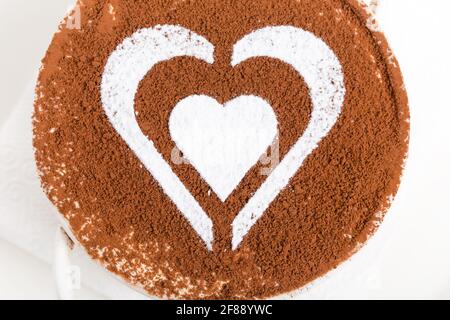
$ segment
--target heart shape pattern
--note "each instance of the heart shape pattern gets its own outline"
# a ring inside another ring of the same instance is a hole
[[[134,100],[140,82],[157,63],[184,56],[197,58],[210,64],[214,63],[214,46],[202,36],[180,26],[170,25],[159,25],[152,28],[142,29],[123,41],[110,56],[104,70],[101,86],[101,96],[104,109],[111,124],[160,185],[204,242],[208,249],[212,250],[213,238],[213,224],[211,220],[173,171],[149,139],[142,132],[137,122],[134,109]],[[250,58],[267,57],[278,59],[292,66],[303,78],[309,89],[313,108],[310,121],[305,131],[283,159],[236,217],[232,224],[233,229],[232,248],[236,250],[250,230],[301,167],[306,158],[317,148],[321,140],[330,132],[341,114],[345,96],[344,77],[341,64],[334,53],[327,44],[313,34],[300,28],[289,26],[277,26],[259,29],[242,38],[234,45],[231,65],[234,67]]]
[[[169,121],[169,126],[171,137],[186,159],[192,164],[222,201],[224,202],[241,181],[249,170],[260,158],[273,142],[277,134],[277,118],[272,108],[264,99],[254,96],[240,96],[222,105],[212,98],[204,95],[195,95],[186,98],[179,102],[172,112]]]

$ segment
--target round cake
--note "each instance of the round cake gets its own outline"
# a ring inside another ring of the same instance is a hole
[[[384,37],[366,8],[355,0],[180,0],[170,1],[84,0],[79,2],[55,35],[44,59],[38,82],[33,122],[35,154],[43,188],[64,219],[67,230],[92,258],[136,288],[153,297],[176,299],[258,299],[279,296],[301,288],[335,268],[357,251],[377,229],[397,192],[408,148],[409,116],[407,97],[398,64]]]

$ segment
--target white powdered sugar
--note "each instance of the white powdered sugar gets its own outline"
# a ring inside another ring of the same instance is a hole
[[[207,96],[191,96],[179,102],[172,112],[169,123],[171,137],[184,155],[218,196],[224,202],[239,184],[251,167],[257,163],[259,159],[273,142],[277,134],[277,118],[272,108],[264,99],[254,96],[240,96],[222,105],[212,98]]]
[[[148,138],[142,132],[137,122],[134,107],[134,99],[140,83],[155,64],[180,56],[189,56],[214,64],[214,46],[202,37],[180,26],[165,25],[140,30],[120,44],[109,58],[102,80],[101,93],[104,109],[113,126],[189,222],[205,243],[208,249],[212,250],[213,236],[212,221],[189,192]],[[345,95],[344,78],[341,65],[334,53],[323,41],[311,33],[295,27],[281,26],[260,29],[246,36],[235,45],[231,65],[235,66],[251,58],[268,57],[278,59],[290,65],[302,76],[310,91],[313,108],[310,122],[305,132],[239,214],[233,223],[233,250],[238,247],[248,232],[300,168],[304,161],[317,147],[320,142],[330,131],[340,115]],[[276,136],[277,121],[272,109],[262,98],[251,96],[242,96],[222,106],[211,98],[204,96],[192,96],[183,101],[174,109],[170,122],[171,135],[178,146],[222,200],[226,199],[239,183],[245,174],[264,152]]]

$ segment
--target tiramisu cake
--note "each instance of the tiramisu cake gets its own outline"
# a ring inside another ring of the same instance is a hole
[[[172,1],[84,0],[79,2],[57,32],[44,59],[37,87],[34,118],[34,145],[43,188],[66,222],[67,230],[92,258],[136,288],[153,297],[196,299],[254,299],[275,297],[297,290],[333,269],[356,252],[376,230],[398,189],[408,145],[409,117],[407,98],[398,64],[376,24],[364,6],[354,0],[179,0]]]

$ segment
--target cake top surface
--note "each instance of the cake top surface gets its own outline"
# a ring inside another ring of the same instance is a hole
[[[409,118],[407,99],[398,65],[382,34],[376,29],[373,19],[358,2],[351,0],[126,1],[85,1],[80,2],[62,24],[44,59],[38,83],[34,117],[34,143],[37,163],[44,189],[70,227],[71,232],[92,258],[98,260],[109,270],[152,296],[171,298],[268,298],[298,289],[334,268],[358,250],[378,226],[397,191],[408,146]]]

